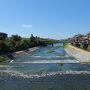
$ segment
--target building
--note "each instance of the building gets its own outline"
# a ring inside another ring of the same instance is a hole
[[[80,34],[78,34],[74,36],[71,40],[71,44],[76,45],[74,46],[80,45],[83,41],[83,39],[84,35]]]
[[[5,33],[0,32],[0,40],[2,40],[6,39],[8,35]]]

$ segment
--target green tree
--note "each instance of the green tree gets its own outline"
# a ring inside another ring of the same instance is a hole
[[[33,47],[37,46],[37,37],[34,37],[32,33],[30,39],[30,43],[31,47]]]
[[[17,35],[12,35],[10,39],[11,41],[10,42],[12,49],[12,50],[16,51],[14,50],[19,50],[20,44],[21,39],[22,40],[21,36]]]
[[[20,41],[22,39],[21,36],[20,36],[16,34],[17,35],[12,35],[11,38],[13,41]]]

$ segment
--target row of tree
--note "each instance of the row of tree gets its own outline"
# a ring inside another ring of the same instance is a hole
[[[13,35],[10,37],[6,37],[0,36],[0,54],[9,53],[22,50],[25,50],[29,48],[40,46],[47,46],[49,44],[55,43],[59,42],[56,40],[48,39],[40,38],[36,36],[33,36],[33,34],[31,34],[30,38],[22,38],[21,36],[17,35]]]

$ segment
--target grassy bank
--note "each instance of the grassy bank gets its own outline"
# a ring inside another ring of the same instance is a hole
[[[7,62],[12,59],[14,60],[16,58],[11,54],[7,54],[5,55],[0,55],[0,64],[2,64],[3,62],[3,64]]]
[[[62,47],[67,48],[69,43],[64,43],[64,46]]]
[[[6,57],[2,56],[0,56],[0,63],[4,62],[5,60],[6,62]]]
[[[90,44],[86,50],[90,52]]]

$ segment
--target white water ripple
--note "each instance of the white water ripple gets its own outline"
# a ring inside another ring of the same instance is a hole
[[[57,72],[47,73],[43,72],[42,74],[36,74],[28,73],[26,74],[16,71],[9,70],[11,71],[5,70],[0,70],[0,78],[1,76],[6,77],[12,77],[12,76],[16,77],[29,78],[37,78],[49,76],[49,77],[52,76],[57,75],[61,75],[66,74],[64,75],[68,74],[66,75],[70,74],[68,75],[72,74],[70,75],[79,74],[90,74],[90,71],[61,71]]]
[[[44,64],[48,63],[46,64],[51,63],[56,63],[54,64],[61,63],[79,63],[79,61],[75,60],[37,60],[39,61],[34,60],[33,61],[21,62],[14,62],[14,63],[27,64]]]

